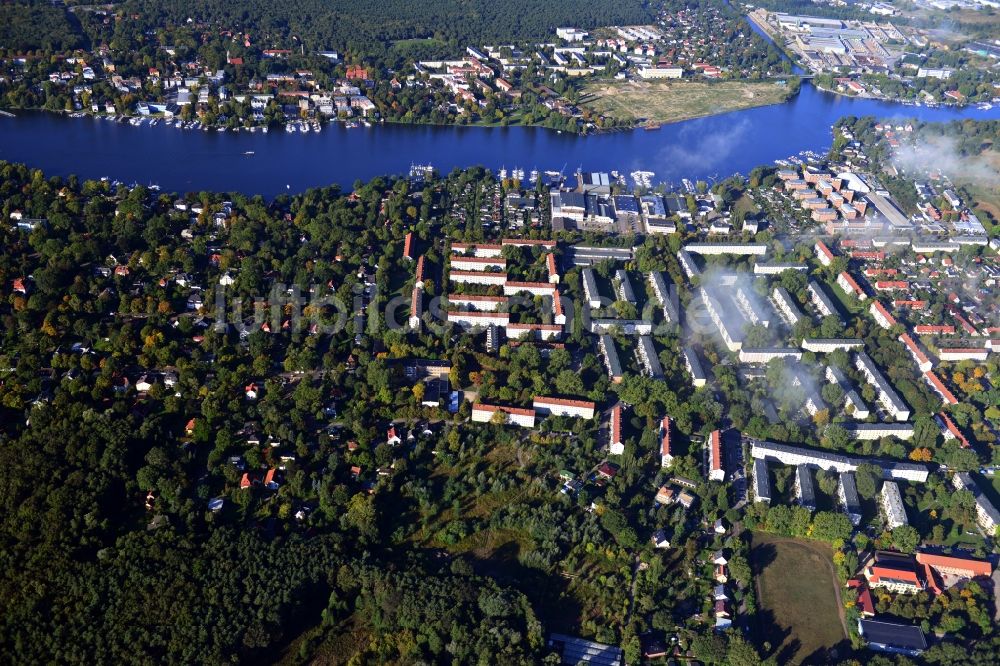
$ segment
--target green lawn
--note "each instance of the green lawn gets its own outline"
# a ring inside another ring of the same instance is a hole
[[[818,663],[838,660],[833,651],[838,650],[842,658],[849,647],[838,608],[836,580],[829,546],[818,541],[800,540],[755,532],[752,539],[751,562],[756,579],[760,609],[758,614],[759,628],[757,638],[761,645],[770,644],[769,656],[773,656],[778,663]]]
[[[624,120],[669,123],[747,108],[781,103],[788,99],[791,91],[788,86],[768,81],[724,81],[714,82],[670,80],[629,82],[592,79],[581,85],[580,104],[600,114]]]

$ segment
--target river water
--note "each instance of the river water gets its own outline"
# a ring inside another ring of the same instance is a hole
[[[478,128],[383,125],[367,128],[326,127],[321,133],[224,133],[122,124],[90,117],[74,119],[48,113],[18,112],[16,118],[0,117],[0,160],[23,162],[48,173],[156,184],[170,191],[218,190],[271,195],[335,183],[349,189],[356,179],[366,180],[379,175],[405,173],[413,163],[430,163],[443,172],[474,165],[545,170],[646,170],[655,172],[654,181],[678,182],[681,178],[702,179],[727,176],[807,150],[823,151],[832,143],[831,125],[842,115],[915,118],[931,121],[1000,118],[1000,107],[991,110],[914,107],[866,99],[847,98],[823,92],[804,81],[799,94],[786,103],[668,124],[656,131],[641,130],[582,136],[529,127]]]
[[[158,185],[169,191],[217,190],[269,196],[337,183],[349,189],[356,180],[407,172],[411,164],[431,163],[442,172],[472,166],[557,170],[653,171],[655,182],[678,183],[683,177],[693,180],[723,177],[808,150],[823,151],[832,143],[831,125],[845,115],[939,121],[1000,118],[1000,107],[991,110],[915,107],[868,99],[848,98],[821,91],[805,80],[799,93],[788,102],[663,125],[658,131],[641,130],[582,136],[529,127],[479,128],[385,125],[368,128],[346,128],[336,123],[320,133],[226,133],[183,130],[165,126],[133,126],[95,118],[72,119],[47,113],[18,113],[16,118],[0,117],[0,159],[27,163],[53,174],[112,179]],[[770,39],[751,22],[752,29]]]

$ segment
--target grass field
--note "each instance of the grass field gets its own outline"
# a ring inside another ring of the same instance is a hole
[[[750,82],[728,81],[712,82],[672,81],[633,82],[617,81],[591,81],[583,85],[580,104],[598,113],[616,118],[641,122],[669,123],[736,110],[784,102],[789,94],[789,87],[773,82]]]
[[[830,547],[820,542],[794,539],[754,532],[752,543],[751,562],[757,582],[759,602],[759,641],[770,643],[771,653],[779,663],[823,663],[837,660],[836,650],[843,657],[849,647],[842,623]]]

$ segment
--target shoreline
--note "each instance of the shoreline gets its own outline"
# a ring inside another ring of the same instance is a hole
[[[263,133],[278,132],[297,133],[302,130],[289,131],[285,129],[290,125],[298,127],[304,124],[321,127],[340,125],[347,129],[362,127],[372,128],[378,125],[388,125],[414,127],[457,128],[484,129],[533,128],[581,137],[642,130],[647,131],[683,122],[789,103],[801,91],[802,80],[787,92],[781,100],[732,108],[714,112],[677,115],[668,119],[647,121],[627,120],[627,124],[607,128],[561,129],[538,123],[467,123],[406,122],[381,118],[377,120],[361,119],[322,119],[298,120],[276,125],[241,126],[234,128],[218,125],[199,125],[195,127],[175,127],[175,129],[191,129],[229,133]],[[0,116],[16,118],[15,110],[33,113],[46,113],[71,119],[88,118],[95,120],[110,120],[120,124],[133,124],[132,120],[139,120],[138,125],[148,125],[152,120],[170,126],[179,122],[178,118],[167,118],[162,115],[110,115],[100,112],[55,110],[38,107],[0,107]],[[777,81],[711,81],[699,82],[709,86],[721,83],[773,83]],[[190,121],[181,121],[186,125],[200,122],[197,118]],[[304,132],[321,130],[313,129]],[[650,123],[655,127],[647,127]]]

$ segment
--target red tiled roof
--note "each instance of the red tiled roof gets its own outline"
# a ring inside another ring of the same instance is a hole
[[[917,552],[916,557],[917,562],[936,568],[951,569],[959,569],[968,571],[971,577],[980,576],[991,576],[993,569],[992,564],[988,561],[969,558],[933,554],[931,553]]]
[[[716,430],[711,433],[710,438],[711,453],[712,453],[711,459],[712,470],[721,470],[721,430]]]
[[[472,295],[458,294],[453,294],[448,297],[450,301],[490,302],[491,303],[506,303],[509,299],[505,296]]]
[[[495,412],[499,411],[510,414],[525,416],[534,416],[535,412],[530,409],[481,403],[475,403],[473,406],[473,411],[480,411]]]
[[[588,408],[592,409],[595,407],[595,403],[590,401],[566,399],[560,398],[541,396],[537,396],[532,400],[536,404],[540,404],[538,403]]]
[[[507,326],[508,329],[521,330],[538,330],[561,331],[562,325],[548,324],[513,323],[511,323]]]
[[[622,408],[620,402],[613,407],[611,415],[611,423],[612,433],[611,440],[612,444],[616,444],[621,443],[621,426]]]
[[[555,286],[546,282],[533,282],[513,281],[509,281],[505,284],[509,287],[520,288],[529,288],[551,290],[555,290]]]
[[[452,243],[451,248],[453,252],[458,249],[463,251],[470,248],[493,250],[502,249],[502,245],[498,244],[488,244],[466,243]]]
[[[547,240],[523,239],[502,239],[502,245],[525,246],[536,246],[555,247],[556,243],[555,241]]]
[[[926,378],[931,385],[941,396],[945,403],[952,405],[958,404],[957,400],[951,391],[946,387],[938,376],[932,371],[926,371],[924,374]]]
[[[919,335],[928,334],[953,334],[955,330],[954,326],[948,325],[918,325],[914,327],[914,331]]]
[[[451,259],[452,262],[460,262],[473,263],[487,265],[506,265],[506,260],[500,257],[491,258],[479,257],[456,256]]]
[[[918,586],[922,585],[916,570],[901,569],[881,566],[876,564],[870,568],[871,574],[870,578],[880,582],[883,578],[885,579],[907,583]]]
[[[490,276],[506,279],[506,273],[483,271],[451,270],[450,275],[469,276]]]
[[[661,425],[660,427],[661,433],[660,450],[661,456],[666,456],[671,455],[670,446],[670,433],[672,422],[669,416],[665,416],[661,421]]]

